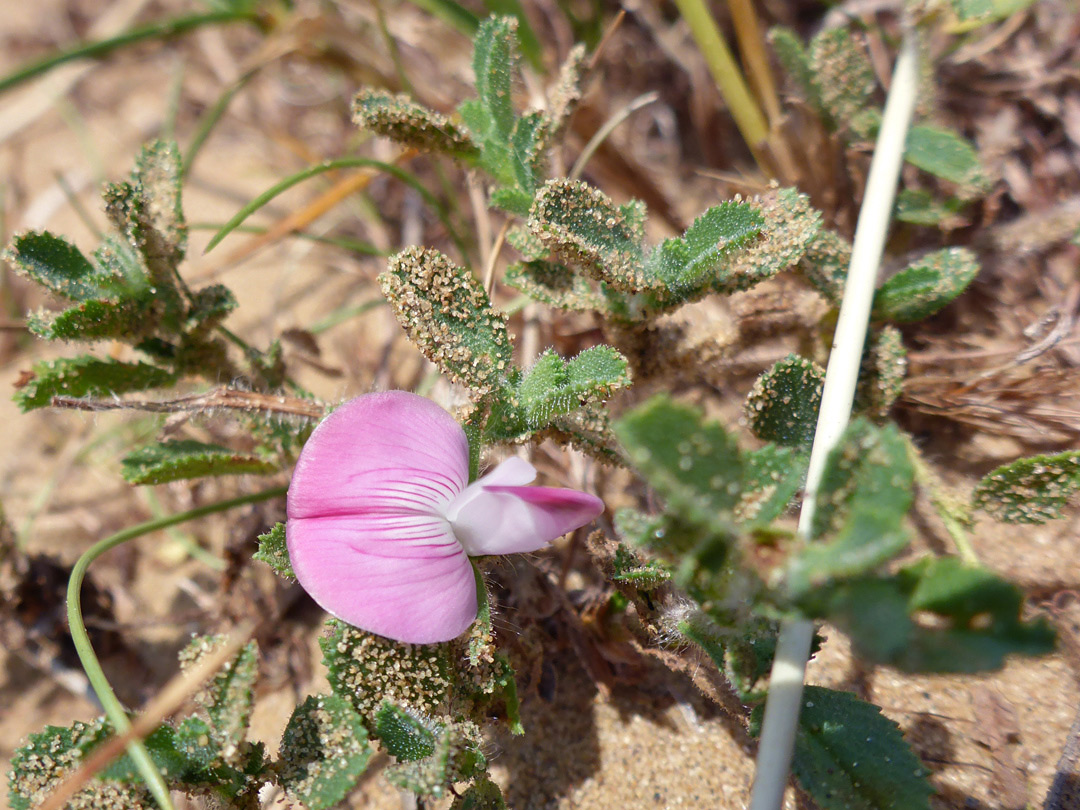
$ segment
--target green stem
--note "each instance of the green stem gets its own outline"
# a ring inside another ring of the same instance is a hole
[[[451,222],[443,206],[415,175],[397,166],[373,159],[360,157],[349,157],[324,161],[309,167],[282,180],[259,195],[238,211],[211,239],[203,253],[208,253],[248,217],[276,197],[293,186],[314,176],[330,171],[347,168],[372,168],[395,177],[417,191],[427,204],[431,206],[463,256],[467,255],[464,243]]]
[[[942,492],[941,482],[926,462],[908,434],[901,432],[914,468],[916,482],[926,490],[933,505],[954,543],[959,557],[968,565],[977,566],[979,561],[965,529],[962,519],[958,517],[953,506],[948,503]]]
[[[22,67],[0,80],[0,93],[32,79],[64,63],[83,58],[102,57],[118,49],[147,39],[164,38],[178,35],[206,25],[245,21],[256,22],[256,16],[247,12],[228,11],[193,15],[148,24],[108,39],[84,43],[61,53],[52,55]]]
[[[286,494],[288,486],[282,486],[203,506],[181,513],[148,521],[121,531],[93,545],[77,561],[70,576],[67,592],[67,610],[70,633],[80,661],[112,727],[116,733],[122,733],[131,727],[127,714],[108,681],[92,646],[84,623],[81,602],[81,588],[89,565],[104,553],[129,540],[191,520],[237,507],[272,499]],[[127,751],[161,810],[173,810],[168,788],[161,774],[141,740],[137,739],[128,744]]]

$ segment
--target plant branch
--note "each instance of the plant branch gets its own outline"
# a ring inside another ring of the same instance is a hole
[[[286,494],[288,486],[280,486],[275,488],[204,506],[174,515],[145,522],[117,533],[93,545],[77,560],[69,579],[67,593],[67,611],[70,633],[81,663],[110,723],[117,734],[129,733],[132,725],[124,708],[111,687],[91,644],[84,622],[81,601],[81,588],[89,565],[104,553],[125,542],[174,525],[236,507],[268,500]],[[163,777],[140,739],[132,738],[125,748],[157,803],[164,810],[173,810],[168,788]]]
[[[325,414],[325,406],[317,401],[274,394],[265,394],[228,388],[218,388],[202,394],[171,400],[101,400],[67,397],[52,397],[51,406],[92,412],[110,410],[135,410],[160,413],[201,412],[217,409],[238,410],[251,412],[274,413],[320,420]]]
[[[799,535],[806,539],[813,519],[816,494],[828,454],[834,448],[849,420],[873,297],[902,165],[907,133],[915,106],[918,85],[917,44],[913,31],[906,31],[897,61],[860,211],[842,304],[828,364],[799,521]],[[750,810],[779,810],[785,791],[800,708],[805,670],[813,634],[813,622],[801,619],[783,622],[772,669]]]

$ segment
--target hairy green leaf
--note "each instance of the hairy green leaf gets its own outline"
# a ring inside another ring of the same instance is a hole
[[[154,331],[158,320],[151,301],[137,298],[125,298],[117,301],[98,299],[85,301],[59,313],[32,313],[28,319],[28,328],[35,334],[45,339],[56,340],[90,341],[113,338],[132,343]]]
[[[692,521],[708,526],[733,509],[739,499],[741,482],[741,460],[734,440],[718,422],[705,422],[701,413],[694,408],[679,404],[661,395],[636,408],[616,422],[614,428],[628,455],[645,478],[667,501],[670,508]]]
[[[722,273],[713,286],[716,291],[724,295],[747,289],[791,267],[800,260],[821,229],[822,214],[810,206],[808,197],[793,188],[784,188],[766,194],[750,203],[762,216],[764,222],[760,237],[731,255],[727,271]]]
[[[453,801],[449,810],[506,810],[506,805],[499,786],[486,777],[480,777]]]
[[[213,737],[220,747],[223,760],[235,765],[244,752],[243,747],[254,702],[253,688],[258,674],[258,650],[256,642],[252,640],[218,670],[213,677],[194,698],[206,713]],[[179,658],[182,669],[189,669],[210,654],[226,640],[223,636],[200,636],[193,639],[181,652]]]
[[[711,284],[722,284],[728,273],[726,263],[727,257],[762,232],[764,217],[752,204],[729,201],[710,208],[698,217],[682,237],[676,237],[665,240],[649,255],[644,267],[644,273],[651,286],[660,288],[659,296],[681,302],[690,301],[704,294]]]
[[[643,234],[639,217],[641,208],[616,207],[604,193],[581,181],[557,179],[549,181],[539,190],[530,213],[529,228],[548,248],[569,263],[578,265],[590,275],[617,290],[632,292],[648,289],[650,283],[643,274]]]
[[[486,759],[480,751],[476,728],[469,729],[463,724],[450,724],[441,729],[435,740],[433,752],[427,757],[397,764],[386,769],[385,774],[388,781],[402,789],[424,796],[441,797],[450,784],[472,778],[486,770]]]
[[[781,26],[773,26],[768,33],[768,39],[783,69],[796,85],[801,96],[815,109],[822,110],[822,104],[810,62],[810,57],[798,35],[791,29]]]
[[[884,420],[901,393],[908,366],[907,356],[900,331],[893,326],[888,325],[871,333],[862,360],[855,396],[853,409],[877,421]]]
[[[935,792],[927,780],[929,773],[904,739],[898,724],[882,715],[877,706],[859,699],[854,694],[808,685],[804,690],[791,769],[800,784],[823,810],[930,810],[929,796]]]
[[[282,786],[290,796],[312,810],[324,810],[343,800],[366,768],[373,751],[367,741],[367,732],[360,718],[343,698],[333,695],[310,696],[296,708],[287,725],[282,740],[279,779]]]
[[[948,197],[940,200],[928,191],[923,189],[901,189],[896,196],[895,217],[899,221],[917,225],[953,227],[964,222],[959,217],[960,213],[966,205],[965,201],[952,197]]]
[[[51,291],[73,301],[84,301],[101,298],[109,298],[117,292],[118,279],[105,268],[95,267],[71,242],[47,232],[28,232],[16,236],[3,256],[20,272]]]
[[[758,378],[747,398],[745,411],[751,431],[759,438],[786,446],[809,447],[813,440],[824,381],[824,371],[814,363],[792,353]]]
[[[741,453],[742,471],[741,497],[735,509],[736,519],[750,528],[766,527],[785,511],[804,484],[809,457],[797,449],[769,444],[757,450]]]
[[[387,271],[379,276],[380,285],[407,334],[426,356],[454,381],[482,394],[500,385],[512,367],[512,345],[506,328],[507,316],[494,309],[481,283],[468,271],[453,264],[446,256],[432,249],[411,247],[391,257]]]
[[[540,260],[515,263],[508,267],[503,280],[507,284],[541,302],[558,308],[581,311],[601,310],[604,305],[602,297],[594,290],[587,280],[562,264]]]
[[[412,761],[432,755],[435,749],[435,734],[422,722],[407,710],[396,705],[387,699],[381,705],[375,715],[375,733],[388,753],[400,761]]]
[[[904,158],[917,168],[956,184],[960,189],[961,196],[976,196],[984,191],[990,182],[983,169],[977,153],[971,143],[953,131],[928,125],[915,125],[909,130]]]
[[[237,452],[225,447],[188,440],[171,440],[144,447],[129,453],[121,462],[121,475],[131,484],[159,484],[177,480],[213,475],[252,474],[269,474],[277,471],[276,465],[254,456]]]
[[[646,559],[621,543],[616,546],[613,562],[614,573],[612,579],[617,582],[632,586],[640,590],[652,590],[671,579],[671,574],[667,566],[658,561]],[[625,530],[625,516],[623,526]]]
[[[1080,489],[1080,451],[1068,451],[1055,455],[1039,455],[1021,459],[995,469],[980,480],[974,492],[973,506],[1002,522],[1017,524],[1039,524],[1062,517],[1061,511]]]
[[[371,722],[384,697],[392,693],[396,703],[424,715],[433,715],[446,698],[450,685],[450,663],[445,645],[415,645],[402,643],[366,632],[334,619],[327,622],[327,633],[319,641],[333,692],[347,699],[365,722]]]
[[[851,257],[852,243],[832,230],[822,229],[811,242],[798,264],[798,269],[817,290],[832,304],[838,307],[842,299]]]
[[[856,137],[865,138],[872,136],[872,125],[865,113],[871,106],[877,85],[874,70],[865,48],[853,38],[847,27],[837,27],[826,30],[814,37],[810,44],[810,70],[827,124],[836,128],[845,127]]]
[[[964,248],[953,247],[935,251],[926,255],[891,277],[875,293],[873,313],[874,317],[903,323],[921,320],[936,313],[961,294],[979,272],[980,266],[975,254]]]
[[[286,542],[286,531],[285,524],[279,522],[269,531],[258,536],[259,548],[253,555],[254,559],[259,560],[269,565],[279,576],[291,580],[295,580],[296,576],[291,564]]]
[[[80,397],[88,396],[109,397],[122,393],[170,385],[177,379],[172,372],[143,363],[123,363],[112,360],[102,360],[86,355],[39,362],[32,367],[29,378],[23,378],[18,384],[14,399],[23,412],[50,405],[52,398],[57,396]]]
[[[474,41],[473,67],[479,101],[487,120],[487,127],[481,134],[485,140],[494,140],[507,145],[516,120],[512,102],[512,79],[516,61],[516,30],[519,24],[514,17],[488,17],[481,24]]]
[[[237,306],[237,301],[231,290],[223,285],[214,284],[193,292],[186,317],[185,328],[188,330],[208,330],[220,324]]]
[[[479,148],[467,131],[458,126],[446,116],[420,105],[404,94],[392,94],[376,88],[364,88],[355,96],[352,106],[353,121],[359,126],[419,151],[444,153],[467,159],[475,159],[479,153]]]

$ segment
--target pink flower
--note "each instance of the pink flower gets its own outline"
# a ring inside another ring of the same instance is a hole
[[[536,469],[520,458],[509,459],[468,485],[468,443],[463,429],[447,412],[423,397],[398,390],[357,397],[335,410],[317,427],[303,448],[288,491],[286,536],[290,560],[301,586],[329,613],[356,627],[406,643],[430,643],[449,640],[463,633],[477,616],[475,577],[468,556],[534,551],[597,517],[604,505],[596,496],[568,489],[524,486],[536,477]]]

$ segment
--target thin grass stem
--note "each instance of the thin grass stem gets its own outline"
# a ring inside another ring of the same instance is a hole
[[[799,535],[807,538],[814,515],[817,491],[828,454],[836,444],[849,420],[875,287],[899,179],[907,133],[914,110],[918,88],[917,43],[914,33],[908,30],[905,35],[895,69],[859,215],[845,289],[828,364],[799,521]],[[787,783],[801,703],[806,664],[813,635],[813,623],[803,619],[788,619],[782,623],[770,680],[750,810],[779,810]]]
[[[93,649],[84,622],[81,601],[81,588],[90,564],[112,548],[155,531],[237,507],[272,499],[286,494],[288,486],[281,486],[259,492],[203,506],[181,513],[148,521],[126,529],[96,543],[77,560],[69,579],[67,593],[67,613],[71,637],[83,668],[115,733],[124,734],[131,726],[126,712],[112,688]],[[168,788],[161,774],[141,740],[135,738],[127,745],[127,751],[158,805],[164,810],[173,810]]]

